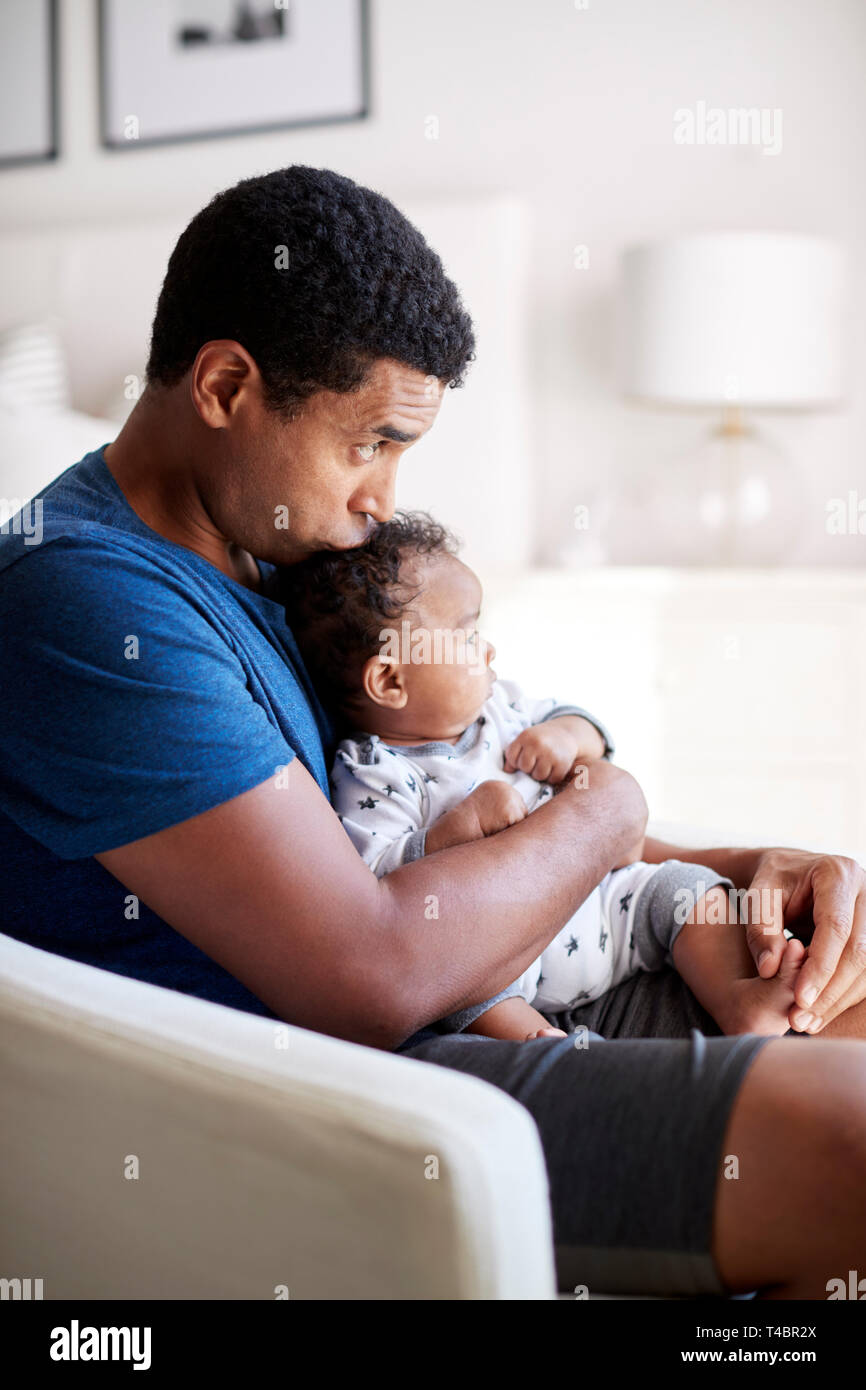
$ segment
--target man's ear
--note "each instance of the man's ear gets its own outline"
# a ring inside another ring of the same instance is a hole
[[[365,662],[361,675],[362,690],[372,702],[384,708],[399,709],[405,707],[408,698],[402,666],[392,660],[377,655],[371,657]]]
[[[233,340],[213,340],[201,346],[191,369],[191,394],[196,410],[205,424],[214,429],[225,428],[236,411],[245,392],[261,391],[261,377],[255,361],[242,345]]]

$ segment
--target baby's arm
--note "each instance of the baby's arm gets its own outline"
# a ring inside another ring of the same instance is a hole
[[[521,996],[513,996],[494,1005],[468,1025],[464,1031],[477,1033],[493,1038],[505,1040],[527,1041],[542,1037],[567,1037],[566,1033],[551,1026],[545,1017],[536,1010]]]
[[[610,733],[598,719],[582,707],[557,703],[553,698],[537,699],[527,696],[515,682],[499,680],[495,688],[499,702],[522,718],[526,726],[505,746],[505,771],[520,770],[540,781],[554,785],[562,783],[577,766],[612,757],[615,750]]]
[[[600,723],[576,707],[556,706],[553,701],[530,701],[513,687],[509,692],[519,694],[513,707],[523,709],[532,722],[514,738],[505,750],[505,771],[518,769],[539,780],[561,789],[577,768],[597,760],[610,758],[615,750],[610,734]],[[645,836],[611,868],[620,869],[643,858]]]
[[[528,813],[525,801],[519,791],[510,783],[497,779],[491,779],[481,783],[459,803],[446,812],[426,831],[425,854],[430,854],[442,849],[489,836],[525,818]]]
[[[577,767],[603,758],[606,744],[597,729],[582,717],[567,715],[530,725],[515,736],[505,749],[504,770],[508,772],[521,771],[541,782],[547,782],[553,785],[563,783]]]

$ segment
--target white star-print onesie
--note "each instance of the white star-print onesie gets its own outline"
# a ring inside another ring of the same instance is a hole
[[[331,773],[332,803],[344,827],[367,864],[380,876],[425,855],[426,830],[484,780],[499,779],[518,787],[530,814],[554,795],[553,788],[522,772],[504,772],[504,750],[523,729],[561,715],[578,714],[590,720],[604,737],[606,759],[615,751],[608,730],[582,707],[527,698],[514,682],[498,679],[478,718],[454,744],[436,740],[418,745],[387,745],[375,734],[359,733],[339,743]],[[521,977],[497,996],[440,1020],[441,1031],[460,1031],[502,998],[519,995],[542,1011],[555,1012],[596,998],[640,969],[653,970],[672,962],[670,951],[679,928],[669,900],[678,880],[693,885],[695,866],[668,860],[660,865],[639,862],[609,873]],[[663,871],[664,903],[641,909],[645,886]],[[709,884],[728,881],[709,870],[702,871]],[[671,878],[674,865],[683,871]]]

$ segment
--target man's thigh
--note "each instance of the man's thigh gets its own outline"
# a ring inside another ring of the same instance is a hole
[[[731,1107],[747,1068],[768,1038],[708,1036],[683,1024],[687,1036],[606,1039],[594,1030],[559,1039],[512,1042],[463,1033],[433,1038],[401,1054],[469,1073],[500,1087],[529,1110],[538,1127],[547,1165],[559,1287],[587,1286],[590,1291],[698,1295],[726,1294],[711,1253],[715,1196],[723,1161],[723,1139]],[[659,1005],[657,1023],[667,1015],[667,1006]]]

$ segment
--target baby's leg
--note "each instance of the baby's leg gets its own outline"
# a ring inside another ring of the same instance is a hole
[[[760,980],[747,944],[744,925],[738,921],[735,903],[724,886],[716,885],[698,900],[674,942],[671,953],[676,969],[725,1034],[753,1033],[779,1036],[789,1032],[788,1012],[794,1000],[793,987],[805,954],[804,945],[795,938],[788,941],[778,973],[770,979]]]

